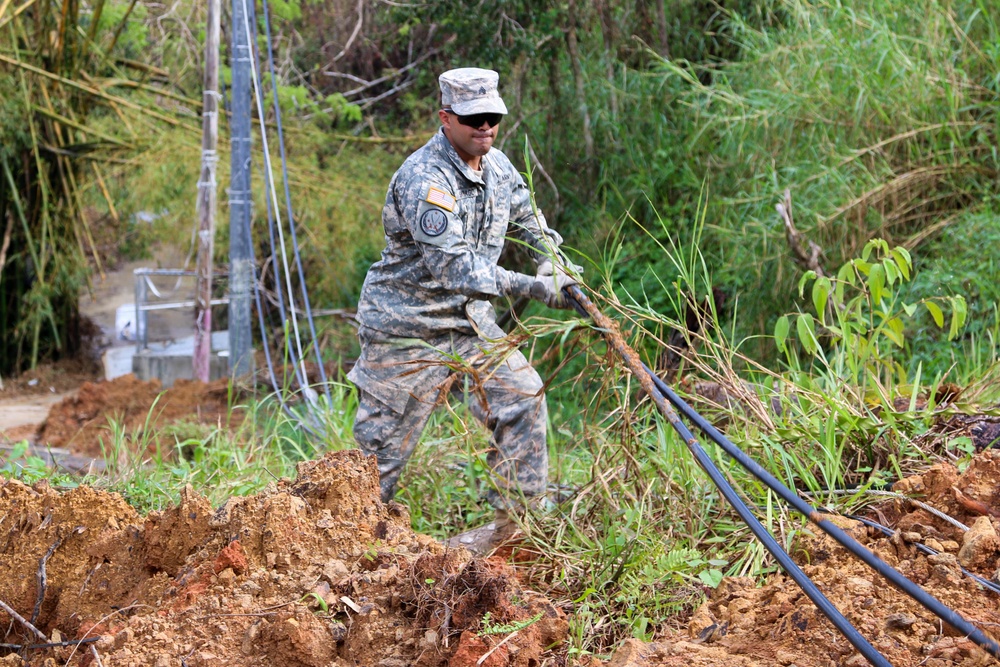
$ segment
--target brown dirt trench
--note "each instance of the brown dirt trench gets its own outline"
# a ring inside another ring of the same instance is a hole
[[[760,587],[747,579],[726,579],[680,629],[664,631],[654,643],[627,642],[606,662],[566,654],[569,604],[558,606],[523,584],[509,558],[478,559],[412,531],[405,506],[379,502],[375,463],[354,450],[299,464],[296,479],[277,482],[258,495],[231,498],[218,509],[188,489],[178,506],[142,517],[118,495],[84,487],[66,491],[0,479],[0,600],[41,630],[51,641],[96,640],[79,646],[35,647],[40,641],[0,609],[0,667],[76,665],[183,667],[236,665],[401,667],[406,666],[490,667],[704,665],[829,667],[867,664],[787,577],[774,575]],[[881,521],[899,530],[892,539],[847,519],[837,519],[852,535],[929,592],[993,636],[1000,627],[999,598],[962,574],[960,567],[995,580],[1000,557],[996,510],[1000,505],[1000,450],[985,450],[961,472],[945,463],[895,486],[970,526],[967,532],[898,500],[879,506]],[[834,604],[896,667],[996,664],[986,653],[950,629],[825,537],[805,535],[795,543],[794,556]],[[487,611],[495,625],[539,619],[515,631],[486,633],[482,622]],[[67,404],[62,411],[89,420],[79,404]],[[914,547],[918,541],[942,553],[928,558]],[[98,398],[92,387],[86,401]]]

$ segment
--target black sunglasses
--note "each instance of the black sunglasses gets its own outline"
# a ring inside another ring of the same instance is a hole
[[[456,114],[450,109],[445,109],[445,111],[455,116],[459,123],[468,127],[479,128],[485,123],[491,128],[499,124],[503,118],[503,114],[497,113],[482,113],[464,116]]]

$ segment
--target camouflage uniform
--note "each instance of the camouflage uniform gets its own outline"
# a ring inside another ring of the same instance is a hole
[[[518,506],[518,497],[543,494],[547,482],[546,407],[541,378],[521,353],[502,340],[505,334],[496,323],[490,297],[512,295],[511,284],[534,280],[496,265],[508,235],[535,249],[537,263],[561,243],[561,239],[532,208],[528,189],[515,167],[495,148],[481,159],[482,172],[476,172],[459,157],[443,130],[405,161],[390,183],[382,216],[386,246],[379,261],[370,266],[357,307],[362,355],[348,377],[359,389],[359,406],[353,432],[362,451],[378,456],[383,501],[392,498],[400,475],[435,406],[447,399],[446,392],[465,391],[472,411],[493,433],[488,459],[493,475],[488,501],[498,509]]]

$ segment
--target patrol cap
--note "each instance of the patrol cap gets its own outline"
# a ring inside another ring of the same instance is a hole
[[[495,113],[508,114],[507,109],[497,90],[499,76],[496,71],[477,68],[459,68],[444,72],[439,77],[439,83],[442,99],[442,106],[450,108],[457,115],[464,116],[482,113]]]

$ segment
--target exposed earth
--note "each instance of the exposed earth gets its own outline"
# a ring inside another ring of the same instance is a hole
[[[585,665],[796,665],[800,667],[862,665],[866,662],[785,575],[774,575],[761,587],[746,579],[726,579],[678,630],[667,630],[652,643],[628,641],[607,661],[567,656],[566,641],[572,603],[555,604],[523,584],[509,548],[484,561],[413,532],[405,506],[380,503],[375,465],[357,452],[340,452],[300,465],[296,479],[280,481],[256,496],[234,497],[217,509],[189,490],[179,506],[143,517],[118,495],[85,487],[62,492],[42,483],[29,487],[17,481],[0,481],[0,599],[53,642],[89,639],[92,645],[22,648],[44,642],[0,609],[0,665],[150,665],[156,667],[238,665],[502,666]],[[896,483],[895,490],[915,497],[969,527],[967,532],[904,500],[892,499],[870,510],[868,515],[898,531],[891,538],[844,517],[835,519],[863,544],[986,632],[995,635],[1000,625],[999,598],[962,573],[961,567],[995,582],[1000,558],[997,518],[1000,501],[1000,451],[986,448],[961,473],[947,462]],[[992,658],[938,620],[828,538],[806,534],[797,541],[793,554],[804,570],[872,644],[895,666],[991,665]],[[156,429],[176,418],[214,423],[227,413],[226,386],[183,382],[157,399],[160,387],[128,377],[88,384],[53,406],[44,424],[22,435],[97,459],[109,414],[140,430],[155,399]],[[995,421],[956,416],[939,425],[938,432],[966,432],[976,445],[988,445]],[[940,553],[929,556],[916,550],[921,543]]]

